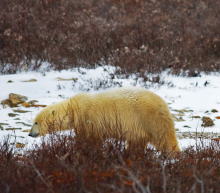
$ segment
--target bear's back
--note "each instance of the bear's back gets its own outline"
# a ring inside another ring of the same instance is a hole
[[[142,104],[142,103],[146,104],[147,103],[148,104],[160,106],[165,104],[164,100],[160,97],[152,92],[142,88],[129,87],[127,88],[118,88],[112,89],[107,91],[94,94],[90,95],[93,100],[98,101],[102,101],[107,103],[109,101],[114,102],[125,103],[134,104],[134,105],[138,103],[138,104]]]

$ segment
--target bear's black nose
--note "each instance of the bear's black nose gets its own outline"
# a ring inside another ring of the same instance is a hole
[[[39,135],[36,133],[29,133],[29,136],[33,137],[37,137]]]

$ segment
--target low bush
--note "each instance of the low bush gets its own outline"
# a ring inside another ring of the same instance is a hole
[[[15,0],[13,1],[1,0],[0,5],[0,72],[5,73],[13,73],[20,69],[27,70],[33,70],[37,69],[46,62],[56,69],[60,69],[71,68],[77,66],[94,66],[100,64],[107,64],[120,66],[127,72],[133,71],[146,72],[159,72],[170,67],[174,73],[178,73],[183,70],[188,72],[187,75],[192,76],[198,75],[198,71],[214,71],[219,70],[220,48],[220,41],[219,30],[220,20],[218,14],[220,11],[220,2],[211,0],[190,0],[186,1],[172,0],[163,0],[159,1],[151,0],[86,0],[82,1],[78,0]]]
[[[107,142],[103,146],[92,137],[86,139],[81,136],[72,137],[70,136],[52,136],[50,140],[45,141],[38,147],[22,155],[15,154],[14,152],[6,142],[1,144],[0,149],[0,189],[2,193],[10,192],[17,193],[25,192],[29,193],[34,192],[44,192],[64,193],[99,192],[112,193],[116,192],[155,193],[173,193],[198,192],[205,193],[218,192],[220,187],[219,183],[220,179],[220,161],[219,144],[214,144],[209,147],[203,148],[199,148],[196,150],[189,148],[177,155],[173,156],[162,154],[151,149],[148,149],[144,152],[133,149],[133,150],[126,149],[123,144],[117,141]]]

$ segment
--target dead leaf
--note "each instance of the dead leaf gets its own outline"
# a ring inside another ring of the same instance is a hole
[[[128,186],[132,186],[133,185],[133,181],[127,180],[123,181],[124,184]]]
[[[9,131],[20,130],[23,128],[6,128],[5,130]]]
[[[56,80],[61,81],[73,81],[75,82],[79,79],[77,78],[67,78],[57,77]]]
[[[46,107],[48,105],[31,105],[31,107]]]
[[[27,108],[32,107],[45,107],[48,105],[44,105],[36,104],[35,103],[31,101],[29,102],[25,102],[21,104],[23,106]]]
[[[25,129],[27,130],[22,130],[22,132],[30,132],[32,130],[29,129]]]
[[[31,106],[29,103],[25,102],[21,104],[22,106],[26,107],[26,108]]]
[[[36,82],[38,80],[34,79],[31,79],[22,81],[20,82]]]
[[[192,116],[192,118],[201,118],[201,116],[200,116],[194,115],[196,116]]]
[[[21,143],[16,143],[16,148],[24,148],[25,146],[25,144]]]
[[[189,109],[174,109],[172,110],[179,113],[192,112],[194,111],[190,109]]]
[[[20,110],[16,109],[17,110],[13,110],[13,112],[18,113],[27,113],[31,111]]]
[[[127,166],[130,167],[132,165],[132,161],[129,159],[128,159],[125,161]]]

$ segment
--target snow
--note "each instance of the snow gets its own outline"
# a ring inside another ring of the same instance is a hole
[[[175,121],[180,145],[183,149],[198,144],[198,140],[188,136],[194,132],[194,135],[200,134],[210,136],[206,138],[212,138],[220,136],[220,120],[215,117],[220,116],[220,112],[214,113],[210,111],[213,109],[220,111],[220,73],[203,74],[199,77],[187,77],[175,76],[165,72],[159,75],[164,84],[160,85],[156,83],[146,82],[141,78],[134,74],[127,77],[124,75],[116,75],[119,68],[108,66],[100,66],[94,69],[76,68],[69,70],[42,72],[25,72],[9,75],[0,75],[0,101],[7,99],[10,93],[20,94],[28,97],[28,100],[37,100],[40,105],[49,105],[75,95],[80,92],[94,92],[104,90],[108,88],[133,86],[138,87],[145,87],[161,96],[168,103],[172,113],[178,118],[181,118],[185,121]],[[12,108],[0,106],[0,124],[5,124],[0,126],[0,140],[2,141],[6,136],[10,136],[10,141],[13,145],[18,142],[25,144],[25,149],[31,148],[35,144],[39,144],[42,138],[32,138],[28,136],[28,132],[23,132],[31,127],[33,118],[43,107],[29,107],[31,108],[19,107]],[[202,122],[200,118],[193,118],[193,116],[208,116],[214,120],[215,125],[211,127],[201,127]],[[9,117],[8,114],[15,112],[12,110],[24,110],[30,112],[20,113],[15,117]],[[32,79],[38,80],[34,82],[23,82]],[[9,128],[21,128],[13,130],[6,130]],[[154,77],[154,74],[149,74],[148,77]],[[206,139],[207,143],[212,140]],[[12,82],[8,82],[10,79]]]

